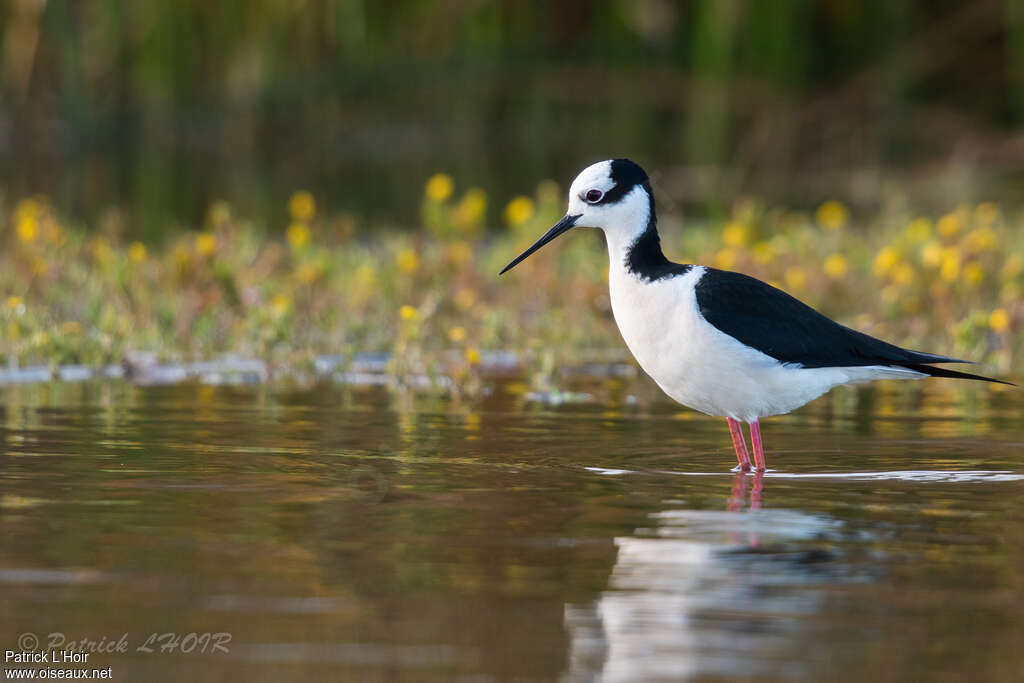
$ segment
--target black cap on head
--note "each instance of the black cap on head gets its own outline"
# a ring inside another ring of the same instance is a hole
[[[616,185],[606,193],[602,200],[602,204],[614,203],[630,192],[638,185],[643,187],[650,193],[650,188],[648,176],[640,166],[629,159],[619,158],[611,161],[611,179]]]
[[[648,182],[648,177],[644,170],[637,164],[629,159],[619,158],[611,161],[611,170],[612,178],[618,185],[619,183],[632,185],[641,184]]]

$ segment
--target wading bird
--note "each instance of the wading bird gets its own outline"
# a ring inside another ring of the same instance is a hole
[[[749,423],[756,470],[766,470],[759,420],[763,417],[788,413],[843,383],[886,378],[915,379],[930,376],[1005,382],[932,365],[938,363],[963,363],[969,361],[904,349],[836,323],[781,290],[744,274],[669,261],[661,251],[653,193],[646,173],[630,159],[601,161],[584,169],[571,184],[567,215],[500,272],[505,273],[544,245],[575,226],[603,229],[610,259],[609,284],[613,314],[624,341],[644,371],[675,401],[711,416],[726,417],[740,469],[749,472],[751,464],[740,422]]]

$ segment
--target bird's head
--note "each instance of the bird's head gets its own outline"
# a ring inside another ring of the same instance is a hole
[[[654,214],[653,196],[647,175],[639,165],[627,159],[613,159],[599,162],[585,168],[575,179],[570,187],[567,213],[560,221],[502,270],[502,275],[546,244],[573,227],[589,227],[603,229],[611,239],[613,232],[618,241],[631,241],[643,233]]]

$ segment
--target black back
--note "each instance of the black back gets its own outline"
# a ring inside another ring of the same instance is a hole
[[[697,304],[703,317],[716,328],[741,342],[783,363],[795,363],[807,368],[882,365],[904,366],[940,362],[962,362],[955,359],[904,349],[836,323],[788,294],[752,277],[738,273],[708,268],[695,287]]]

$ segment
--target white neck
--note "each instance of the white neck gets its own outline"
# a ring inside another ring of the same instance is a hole
[[[646,194],[641,188],[637,187],[622,200],[622,210],[615,217],[614,224],[602,228],[605,234],[609,258],[609,272],[628,274],[627,259],[631,248],[638,238],[647,228],[650,217],[650,203]]]

